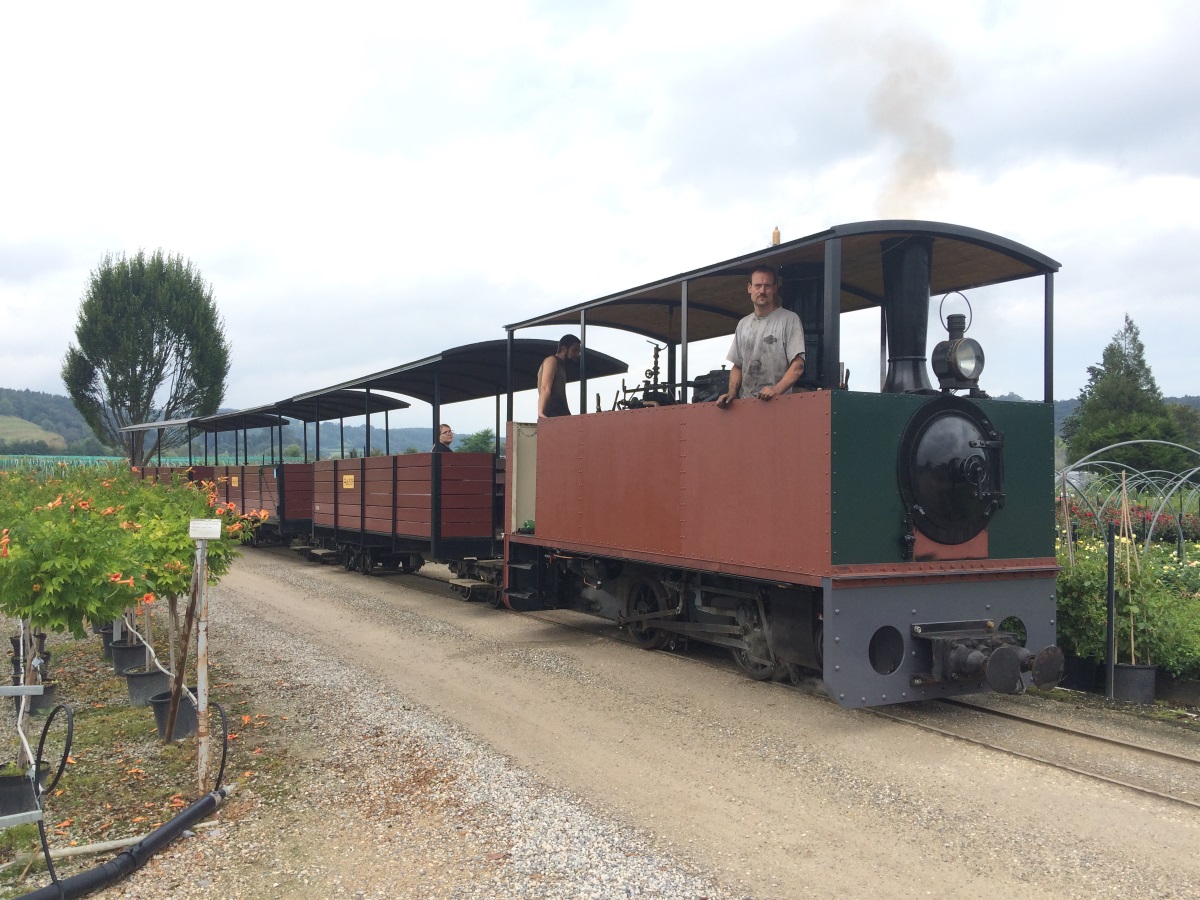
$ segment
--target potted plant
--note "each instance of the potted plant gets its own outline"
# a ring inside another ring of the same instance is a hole
[[[36,808],[36,798],[33,781],[30,777],[31,763],[19,743],[8,747],[0,767],[0,817],[29,811]],[[43,785],[48,767],[43,763],[39,768],[38,775]]]
[[[1095,690],[1100,684],[1099,678],[1105,656],[1106,616],[1106,556],[1103,543],[1093,538],[1077,542],[1069,555],[1065,544],[1060,545],[1058,554],[1059,570],[1056,589],[1057,614],[1056,618],[1058,643],[1065,655],[1065,674],[1060,686],[1077,690]]]
[[[1118,590],[1116,625],[1117,660],[1114,664],[1113,685],[1113,698],[1144,704],[1153,703],[1155,695],[1155,681],[1158,666],[1153,662],[1153,649],[1156,643],[1156,628],[1152,612],[1161,603],[1152,588],[1144,585],[1131,586]],[[1126,652],[1128,662],[1119,661]]]
[[[0,470],[0,612],[36,624],[44,631],[69,631],[81,639],[89,622],[115,620],[138,602],[152,603],[159,594],[174,598],[189,587],[195,546],[188,536],[191,518],[223,518],[222,539],[208,542],[209,582],[213,583],[228,570],[238,544],[250,538],[266,513],[240,514],[229,504],[218,504],[212,483],[197,484],[177,478],[168,485],[144,481],[117,467],[68,468],[49,475],[23,470]]]

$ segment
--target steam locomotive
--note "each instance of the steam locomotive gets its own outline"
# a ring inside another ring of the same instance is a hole
[[[1052,360],[1054,260],[1007,239],[965,227],[918,221],[875,221],[842,226],[507,326],[507,339],[462,348],[253,411],[295,415],[322,395],[379,397],[379,390],[431,402],[436,436],[443,403],[507,393],[507,452],[391,456],[213,468],[228,500],[269,509],[305,536],[308,555],[332,555],[367,574],[384,567],[412,571],[429,558],[450,563],[459,594],[520,610],[571,608],[612,620],[647,650],[698,642],[728,649],[738,666],[755,680],[818,675],[830,697],[846,707],[875,706],[989,690],[1011,693],[1060,681],[1064,658],[1055,643]],[[778,271],[782,304],[800,315],[806,335],[806,373],[794,392],[766,402],[747,398],[720,410],[713,402],[727,374],[719,370],[688,378],[688,345],[729,335],[749,309],[744,286],[758,264]],[[974,304],[987,286],[1040,278],[1042,286],[1044,402],[998,401],[980,387],[985,354],[961,314],[947,316],[945,337],[926,352],[931,296],[970,293]],[[588,379],[625,370],[621,363],[588,347],[589,325],[645,336],[666,350],[666,374],[620,396],[610,410],[527,423],[513,421],[513,393],[533,386],[534,361],[552,351],[550,342],[516,337],[524,328],[568,326],[582,337],[585,350],[569,377],[579,388],[579,409],[588,409]],[[878,392],[849,390],[841,358],[841,316],[877,311],[886,366]],[[191,423],[204,430],[224,427],[218,418]]]

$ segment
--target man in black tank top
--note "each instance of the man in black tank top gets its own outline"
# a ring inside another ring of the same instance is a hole
[[[578,360],[581,352],[581,343],[579,337],[569,334],[561,338],[555,355],[547,357],[542,363],[538,373],[538,418],[571,415],[566,398],[566,381],[565,362]]]

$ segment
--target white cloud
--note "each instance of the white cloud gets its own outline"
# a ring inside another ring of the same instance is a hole
[[[107,253],[160,247],[190,257],[212,283],[235,353],[227,404],[257,405],[473,340],[501,338],[503,324],[764,246],[776,224],[788,240],[836,224],[893,214],[949,221],[1000,233],[1058,259],[1056,394],[1073,396],[1127,310],[1142,330],[1149,361],[1166,394],[1199,393],[1190,360],[1197,319],[1194,215],[1200,192],[1200,67],[1190,44],[1200,13],[1188,3],[1128,4],[947,2],[915,4],[653,3],[526,3],[279,5],[5,7],[0,18],[3,209],[0,225],[0,384],[62,393],[58,372],[89,271]],[[1028,330],[1041,292],[980,303],[979,325],[995,390],[1040,396],[1040,366],[1028,365]],[[859,387],[875,379],[877,325],[856,321],[845,350]],[[493,424],[490,408],[461,421],[460,432]],[[646,368],[649,348],[632,341],[631,369]],[[697,349],[691,372],[724,356]]]

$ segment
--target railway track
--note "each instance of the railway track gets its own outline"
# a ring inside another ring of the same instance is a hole
[[[859,711],[1018,758],[1057,768],[1086,778],[1194,808],[1200,808],[1200,758],[1076,728],[1013,712],[953,698],[894,707],[868,709]],[[523,612],[516,615],[625,644],[616,626],[597,622],[601,627],[585,627],[565,621],[553,613]],[[736,667],[728,657],[689,653],[683,656],[694,664],[735,671]],[[413,577],[445,585],[445,579],[425,573]],[[816,693],[801,684],[776,686]]]
[[[1067,771],[1077,775],[1200,810],[1200,758],[1043,720],[1016,712],[997,709],[957,699],[947,699],[900,707],[874,708],[862,712],[977,745],[993,751]],[[531,613],[518,614],[549,624],[621,642],[621,637],[561,621],[557,617]],[[736,665],[726,659],[697,657],[691,652],[684,657],[696,664],[736,671]],[[785,688],[815,693],[802,685],[778,685]]]
[[[868,710],[871,714],[1009,755],[1068,771],[1084,777],[1195,808],[1200,808],[1200,759],[1195,757],[1037,718],[955,699],[947,699],[906,707]]]

